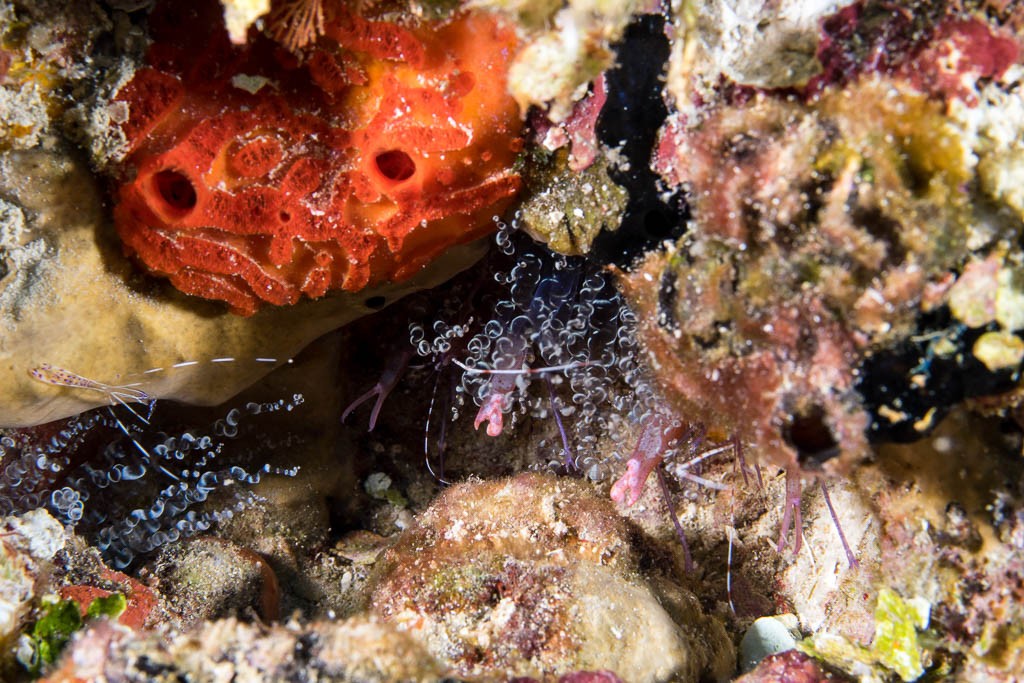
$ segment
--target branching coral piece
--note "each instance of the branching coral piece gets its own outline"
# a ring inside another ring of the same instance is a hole
[[[301,64],[272,40],[260,37],[243,46],[233,46],[219,25],[219,7],[214,3],[163,3],[153,12],[150,68],[141,70],[117,95],[131,110],[122,130],[130,144],[114,219],[128,254],[187,293],[227,302],[236,313],[252,314],[264,303],[291,304],[303,295],[316,298],[335,288],[351,291],[408,278],[450,246],[472,240],[493,230],[492,216],[503,211],[521,183],[511,167],[519,148],[519,112],[506,91],[506,65],[516,41],[514,32],[490,15],[464,14],[452,20],[399,25],[354,14],[339,3],[303,16],[317,29],[323,15],[324,46],[306,50]]]
[[[323,0],[287,0],[277,3],[271,14],[270,19],[271,35],[279,42],[293,52],[313,42],[324,33],[325,23],[324,5]]]

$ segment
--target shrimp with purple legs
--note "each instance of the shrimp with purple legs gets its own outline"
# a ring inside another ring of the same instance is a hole
[[[569,266],[540,275],[530,300],[522,311],[511,302],[505,302],[502,313],[511,318],[504,325],[506,332],[495,341],[491,369],[481,371],[490,376],[486,386],[485,397],[474,421],[474,428],[478,429],[483,422],[488,422],[487,434],[492,437],[500,436],[504,428],[504,413],[508,411],[513,401],[513,392],[525,390],[529,375],[538,372],[554,372],[571,369],[572,364],[552,366],[531,370],[528,366],[530,351],[535,345],[541,356],[545,355],[541,349],[557,349],[556,331],[565,322],[561,319],[578,287],[580,275],[579,267]],[[473,373],[473,368],[466,369]]]

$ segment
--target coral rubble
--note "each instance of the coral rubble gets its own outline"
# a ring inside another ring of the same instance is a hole
[[[321,621],[304,626],[292,625],[263,626],[230,619],[208,622],[194,631],[169,637],[157,634],[135,636],[117,625],[101,623],[80,633],[70,645],[68,654],[61,666],[43,679],[49,683],[73,683],[110,677],[129,682],[189,680],[217,680],[226,675],[232,681],[255,683],[268,680],[353,680],[383,683],[399,680],[425,683],[443,679],[444,669],[413,639],[371,618],[360,618],[344,621]]]

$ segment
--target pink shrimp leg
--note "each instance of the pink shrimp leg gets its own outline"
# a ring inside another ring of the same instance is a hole
[[[791,529],[793,529],[794,539],[794,554],[798,554],[802,544],[802,517],[800,508],[802,485],[800,474],[797,468],[786,469],[786,477],[784,511],[777,548],[777,552],[782,552],[786,546],[786,539]]]
[[[681,423],[674,422],[661,413],[656,413],[646,423],[635,448],[627,463],[626,471],[614,484],[610,493],[612,500],[619,502],[626,501],[626,505],[631,506],[639,500],[646,482],[651,473],[661,462],[669,443],[679,437],[683,432],[684,428]]]
[[[369,422],[369,431],[373,431],[383,403],[396,386],[409,364],[414,351],[410,348],[403,351],[389,360],[375,385],[368,391],[353,401],[344,411],[341,418],[342,424],[346,421],[348,416],[358,407],[373,397],[377,397],[371,412]]]

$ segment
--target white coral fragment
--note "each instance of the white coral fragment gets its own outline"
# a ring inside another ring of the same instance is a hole
[[[977,173],[981,187],[988,195],[1004,203],[1024,218],[1024,94],[1020,85],[1024,79],[1024,67],[1016,65],[1008,69],[999,82],[994,82],[981,89],[978,106],[972,107],[957,99],[950,104],[951,115],[961,123],[972,142],[973,150],[977,157]]]
[[[231,41],[236,44],[245,44],[249,29],[255,21],[270,11],[270,0],[222,0],[225,21]]]
[[[471,5],[513,14],[522,25],[548,27],[529,31],[524,38],[524,46],[514,59],[509,71],[509,90],[524,112],[530,105],[549,106],[548,118],[557,122],[568,116],[575,101],[586,95],[586,85],[613,64],[614,56],[611,44],[620,39],[634,13],[643,11],[648,3],[641,0],[571,0],[564,8],[556,9],[561,3],[544,2],[533,5],[516,0],[475,0]]]

